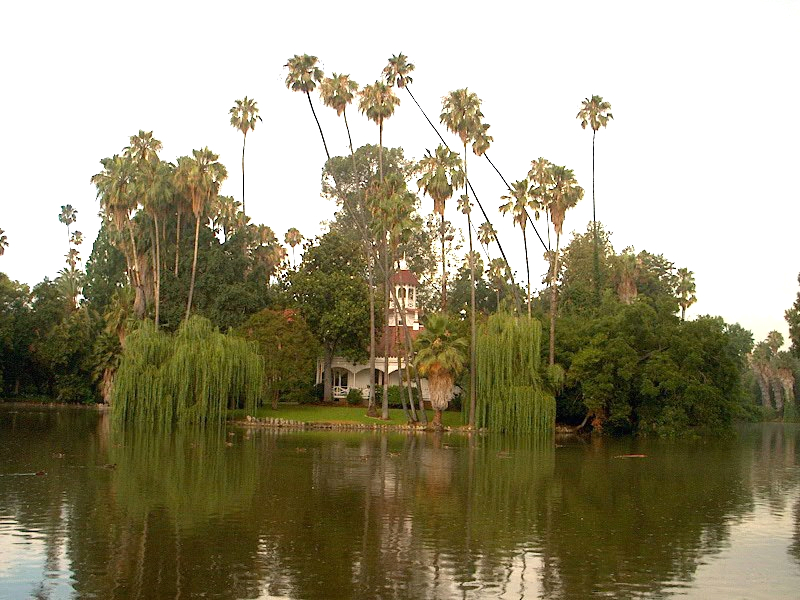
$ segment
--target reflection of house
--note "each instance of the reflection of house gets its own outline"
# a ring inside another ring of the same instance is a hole
[[[400,369],[404,366],[403,347],[405,336],[402,324],[402,309],[405,308],[405,322],[408,327],[411,338],[415,339],[424,328],[419,321],[420,313],[417,302],[417,289],[419,282],[415,275],[405,266],[405,261],[401,261],[399,270],[392,275],[391,281],[396,291],[399,307],[392,300],[390,308],[389,319],[376,345],[376,359],[374,381],[377,385],[382,386],[385,378],[389,386],[401,384],[402,374]],[[341,357],[334,357],[332,363],[334,400],[341,401],[346,397],[350,389],[356,388],[361,390],[366,400],[368,396],[370,381],[368,360],[365,364],[351,362]],[[323,382],[323,361],[319,360],[317,366],[316,380],[318,384]],[[423,380],[423,396],[427,399],[427,382]],[[384,362],[388,354],[388,371],[384,373]]]

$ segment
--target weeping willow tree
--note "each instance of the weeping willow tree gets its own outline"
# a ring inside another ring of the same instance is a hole
[[[525,317],[515,317],[506,313],[498,313],[490,317],[480,329],[477,339],[477,425],[497,431],[519,434],[553,433],[555,422],[555,397],[543,376],[540,350],[542,327],[538,320]]]
[[[149,321],[127,337],[126,345],[115,381],[113,393],[114,421],[119,422],[133,422],[141,425],[170,426],[175,422],[204,424],[210,422],[221,422],[226,418],[227,410],[242,407],[252,414],[262,395],[264,365],[263,360],[250,343],[241,338],[223,334],[206,319],[195,315],[181,325],[176,335],[169,335],[159,330]]]

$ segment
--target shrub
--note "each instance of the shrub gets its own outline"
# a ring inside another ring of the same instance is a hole
[[[364,398],[362,391],[358,388],[351,388],[348,392],[346,399],[348,405],[354,406],[358,405],[363,404]]]

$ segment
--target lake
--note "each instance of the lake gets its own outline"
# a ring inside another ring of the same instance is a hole
[[[742,427],[733,438],[712,440],[559,439],[534,442],[495,435],[361,433],[226,429],[209,431],[178,430],[170,434],[114,430],[107,415],[93,410],[0,406],[0,598],[94,598],[105,599],[220,598],[363,599],[384,598],[796,598],[800,597],[800,426],[771,424]]]

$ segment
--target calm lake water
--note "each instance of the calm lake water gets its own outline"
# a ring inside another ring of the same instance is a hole
[[[142,598],[290,598],[294,599],[377,598],[800,598],[800,427],[761,424],[741,430],[734,439],[706,441],[571,440],[534,444],[516,443],[500,436],[356,433],[302,433],[265,430],[181,431],[166,435],[114,431],[104,414],[88,410],[0,407],[0,598]]]

